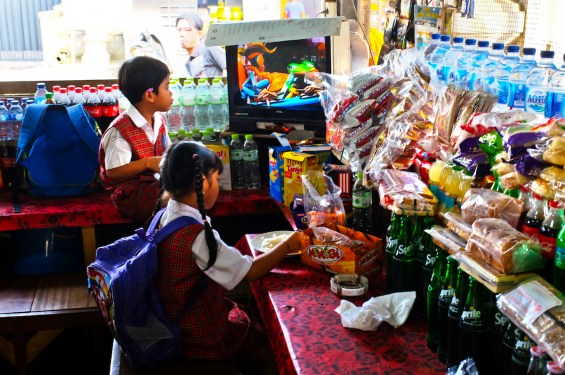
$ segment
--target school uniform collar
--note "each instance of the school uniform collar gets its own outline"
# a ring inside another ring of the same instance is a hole
[[[145,125],[150,125],[135,107],[136,106],[130,105],[126,112],[133,122],[138,128],[141,128]],[[156,116],[155,114],[152,116],[154,124],[154,128],[157,132],[159,130],[161,125],[162,125],[162,117],[160,116]]]
[[[204,224],[201,213],[196,209],[190,206],[180,202],[176,201],[171,198],[168,203],[166,209],[160,222],[164,225],[181,216],[188,216],[193,218],[197,220],[200,224]],[[210,224],[210,219],[207,215],[206,219]]]

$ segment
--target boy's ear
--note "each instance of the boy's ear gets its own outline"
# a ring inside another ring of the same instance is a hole
[[[146,90],[143,95],[143,99],[147,101],[153,103],[155,99],[155,95],[153,91],[151,90]]]

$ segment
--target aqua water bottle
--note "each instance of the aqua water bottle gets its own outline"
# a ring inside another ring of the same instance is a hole
[[[560,118],[565,117],[565,53],[563,59],[564,63],[551,77],[549,83],[548,94],[546,102],[546,112],[545,116],[549,118],[553,117]]]
[[[203,131],[210,126],[210,106],[209,104],[210,86],[207,78],[199,78],[198,81],[195,92],[195,118],[196,126],[199,130]]]
[[[195,125],[195,87],[194,82],[192,78],[186,78],[183,87],[181,91],[181,102],[182,124],[183,122],[182,128],[187,131],[189,131],[193,129]]]
[[[530,112],[544,115],[549,82],[550,77],[557,69],[553,62],[554,56],[554,51],[549,51],[541,51],[541,60],[537,66],[530,71],[526,84],[526,93],[525,108],[526,112]]]
[[[449,84],[453,84],[461,88],[467,88],[466,84],[468,80],[468,72],[467,65],[476,48],[476,39],[469,38],[465,40],[464,45],[464,50],[458,56],[455,63],[456,71],[451,70],[450,75],[447,82]]]
[[[424,56],[424,59],[429,63],[432,54],[438,46],[440,42],[441,35],[438,33],[433,33],[431,36],[430,42],[429,43],[426,47],[423,52]]]
[[[34,95],[34,103],[39,104],[44,104],[46,100],[46,95],[47,91],[45,83],[37,83],[37,89]]]
[[[223,110],[223,85],[221,79],[217,77],[213,79],[210,89],[209,103],[210,107],[210,125],[215,131],[220,132],[224,129],[225,125],[223,122],[224,121]]]
[[[521,61],[513,67],[510,73],[508,86],[508,97],[507,104],[510,109],[525,109],[526,84],[528,75],[532,69],[537,66],[537,62],[535,58],[536,52],[536,48],[523,48],[523,57]]]
[[[259,160],[257,144],[255,142],[252,134],[245,134],[245,141],[243,147],[244,173],[246,183],[246,187],[250,189],[260,189],[261,185],[259,166]]]
[[[486,60],[490,56],[489,47],[489,41],[482,40],[478,42],[478,46],[474,53],[471,57],[468,63],[468,83],[467,87],[471,90],[475,89],[475,83],[481,79],[481,69]],[[478,86],[477,89],[481,89]]]
[[[429,62],[430,68],[435,72],[437,79],[442,80],[443,78],[443,59],[448,50],[451,48],[450,42],[451,38],[449,35],[442,35],[440,38],[440,43],[431,55]]]
[[[455,65],[457,58],[462,51],[463,53],[463,46],[464,38],[460,37],[454,37],[451,49],[448,51],[446,53],[443,60],[443,75],[442,79],[449,83],[449,78],[452,70],[456,69]]]

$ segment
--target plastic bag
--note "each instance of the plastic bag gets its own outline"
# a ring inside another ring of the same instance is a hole
[[[448,368],[447,375],[479,375],[478,368],[477,370],[476,365],[473,359],[469,357],[461,362],[458,366],[454,366],[450,368]]]
[[[331,178],[320,171],[312,170],[301,176],[304,196],[304,207],[308,221],[310,227],[317,226],[328,223],[333,224],[346,225],[345,211],[341,197],[340,198],[341,191],[337,185],[333,182]]]
[[[464,221],[469,224],[473,224],[475,220],[483,218],[499,218],[504,220],[509,223],[512,227],[516,228],[522,211],[523,203],[521,200],[509,196],[489,189],[482,189],[472,188],[466,192],[461,205],[461,213]]]

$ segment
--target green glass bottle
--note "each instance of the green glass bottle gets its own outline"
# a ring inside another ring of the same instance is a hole
[[[489,363],[487,363],[488,355],[487,350],[489,341],[489,325],[487,308],[488,300],[487,289],[471,276],[469,279],[469,288],[464,307],[461,316],[459,324],[460,329],[459,344],[461,358],[472,357],[475,361],[479,373],[487,373]]]
[[[435,260],[435,246],[432,240],[432,237],[424,231],[423,234],[423,260],[419,271],[418,292],[422,297],[422,310],[424,314],[426,314],[427,304],[427,292],[433,271]],[[428,229],[435,225],[435,217],[424,217],[423,230]]]
[[[402,216],[400,223],[400,227],[398,241],[399,241],[393,256],[394,282],[394,292],[415,291],[417,286],[417,274],[415,254],[411,236],[412,232],[410,217],[406,216]]]
[[[469,275],[463,271],[459,266],[457,272],[457,279],[454,293],[448,311],[448,319],[447,354],[446,364],[448,368],[459,365],[463,358],[460,357],[459,352],[459,322],[468,291]]]
[[[412,235],[412,238],[415,255],[416,268],[416,272],[419,273],[422,268],[423,264],[425,260],[425,237],[423,237],[427,234],[423,231],[423,217],[417,216],[414,219],[414,223]],[[421,290],[416,285],[416,294],[415,309],[422,310],[425,305],[426,296],[421,294]],[[418,286],[419,284],[419,278],[418,280]]]
[[[563,225],[557,237],[556,244],[554,259],[553,274],[553,284],[557,289],[563,293],[565,293],[565,225]]]
[[[386,290],[389,294],[394,290],[394,269],[393,256],[397,246],[398,242],[398,232],[400,225],[400,215],[392,213],[391,223],[390,224],[387,231],[386,245],[385,249],[386,257],[385,261],[386,263]]]
[[[506,324],[502,339],[502,356],[500,359],[503,368],[502,375],[512,375],[512,366],[513,368],[512,354],[518,337],[520,337],[523,333],[512,321],[508,320]]]
[[[433,352],[437,352],[439,336],[438,335],[438,303],[440,291],[441,291],[442,279],[445,273],[447,253],[442,249],[434,245],[435,253],[435,259],[433,271],[430,282],[429,281],[427,292],[427,318],[428,332],[426,338],[427,345]]]
[[[448,255],[445,275],[443,279],[438,300],[438,352],[437,350],[438,358],[445,364],[447,360],[448,343],[448,311],[453,298],[457,280],[457,272],[458,262],[452,257]]]
[[[493,312],[490,320],[491,324],[490,331],[491,331],[490,352],[493,358],[499,359],[503,358],[504,352],[504,345],[502,345],[503,339],[507,324],[509,320],[507,316],[502,313],[498,308],[496,304],[496,294],[491,292],[490,295],[491,303]],[[496,374],[504,374],[504,362],[501,360],[495,360],[492,368]]]

